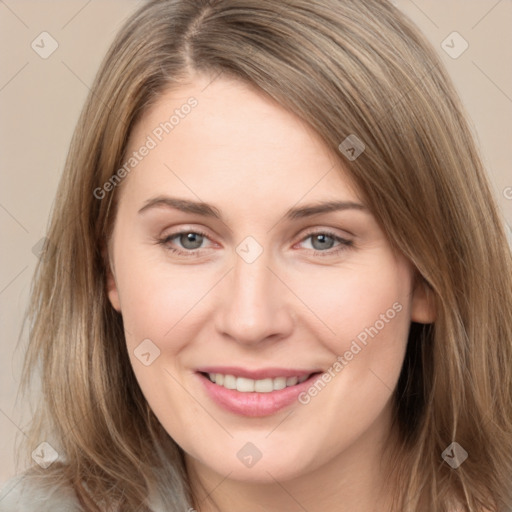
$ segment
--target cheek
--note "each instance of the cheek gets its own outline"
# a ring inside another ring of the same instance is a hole
[[[194,306],[209,287],[199,276],[193,277],[188,272],[188,266],[173,267],[165,262],[148,259],[146,251],[133,251],[119,261],[117,268],[123,320],[127,347],[132,366],[139,385],[150,406],[160,420],[165,419],[166,427],[174,432],[180,430],[184,420],[181,414],[200,416],[200,410],[195,411],[195,402],[190,400],[190,395],[176,382],[181,380],[179,364],[181,352],[195,336],[193,325],[200,309]],[[185,411],[182,404],[188,404]]]
[[[331,273],[323,288],[319,288],[317,279],[315,293],[309,292],[308,304],[323,321],[318,324],[317,336],[332,355],[320,383],[312,385],[299,399],[306,411],[322,411],[322,421],[331,447],[336,446],[340,449],[352,442],[380,416],[390,399],[399,377],[405,353],[410,323],[410,272],[407,264],[395,261],[391,255],[381,254],[374,260],[380,264],[341,269],[336,273]],[[307,287],[316,281],[308,279],[300,293],[305,293]],[[339,436],[339,424],[344,424],[344,436]],[[323,337],[318,336],[321,330]]]
[[[308,306],[317,314],[321,321],[310,325],[315,339],[320,340],[331,355],[327,364],[323,382],[330,391],[325,394],[323,384],[311,387],[301,398],[303,404],[315,403],[314,407],[324,411],[332,425],[333,432],[341,417],[351,417],[360,425],[369,425],[388,401],[400,375],[406,348],[410,323],[410,269],[405,261],[396,261],[390,253],[382,251],[370,261],[341,268],[336,272],[329,271],[329,279],[318,279],[319,275],[308,276],[299,292],[308,298]],[[342,405],[332,398],[340,397]],[[358,435],[355,429],[350,435]],[[362,402],[368,406],[361,409]],[[322,281],[325,285],[320,287]]]
[[[407,265],[394,259],[391,255],[381,251],[378,256],[355,265],[333,269],[312,272],[302,276],[295,289],[300,297],[307,297],[307,306],[314,312],[318,322],[318,333],[334,354],[340,354],[350,349],[351,342],[357,340],[362,347],[371,340],[386,339],[389,345],[404,345],[410,322],[410,277]]]
[[[184,325],[189,321],[187,313],[193,309],[208,288],[208,284],[203,277],[193,275],[192,267],[182,266],[173,268],[161,260],[157,262],[148,259],[144,253],[139,254],[135,252],[118,263],[118,283],[124,324],[129,344],[137,343],[139,339],[147,338],[161,340],[175,334]]]

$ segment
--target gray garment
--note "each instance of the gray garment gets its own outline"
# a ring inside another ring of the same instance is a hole
[[[75,494],[72,489],[63,485],[54,485],[49,487],[47,482],[36,476],[27,476],[21,475],[10,480],[3,485],[0,494],[0,512],[83,512],[83,508],[79,504]]]
[[[5,483],[0,490],[0,512],[85,512],[79,503],[73,490],[69,486],[54,482],[50,483],[48,478],[44,478],[32,475],[28,476],[23,475],[13,478]],[[162,512],[165,510],[158,500],[153,497],[150,507],[154,512]]]

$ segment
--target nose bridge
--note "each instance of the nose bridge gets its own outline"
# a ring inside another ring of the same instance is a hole
[[[283,286],[270,269],[272,265],[270,251],[258,250],[253,241],[249,240],[246,244],[242,242],[237,248],[237,252],[234,256],[234,268],[224,290],[227,299],[222,301],[225,306],[220,314],[221,322],[219,327],[223,333],[235,339],[241,343],[255,343],[262,341],[271,336],[283,336],[287,334],[292,325],[291,319],[287,306]]]

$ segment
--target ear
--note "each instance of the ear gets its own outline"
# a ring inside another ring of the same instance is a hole
[[[414,280],[414,286],[412,294],[411,313],[411,320],[418,323],[425,324],[429,324],[434,322],[436,317],[436,311],[433,292],[427,282],[420,276],[417,273]]]
[[[115,310],[120,313],[121,309],[119,297],[119,294],[115,277],[115,271],[113,263],[110,257],[110,252],[108,249],[106,244],[103,244],[101,252],[106,271],[106,289],[109,300]]]

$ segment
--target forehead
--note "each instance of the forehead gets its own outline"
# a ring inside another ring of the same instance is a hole
[[[135,172],[130,172],[128,188],[143,193],[158,189],[185,190],[207,197],[258,199],[269,206],[269,193],[287,202],[298,202],[304,196],[312,200],[315,195],[329,193],[337,199],[346,200],[358,198],[357,190],[343,165],[340,156],[332,152],[313,129],[297,116],[283,107],[263,92],[246,83],[221,76],[214,79],[200,74],[185,84],[163,93],[136,125],[130,137],[125,160],[145,146],[150,146],[144,157],[132,161]]]

